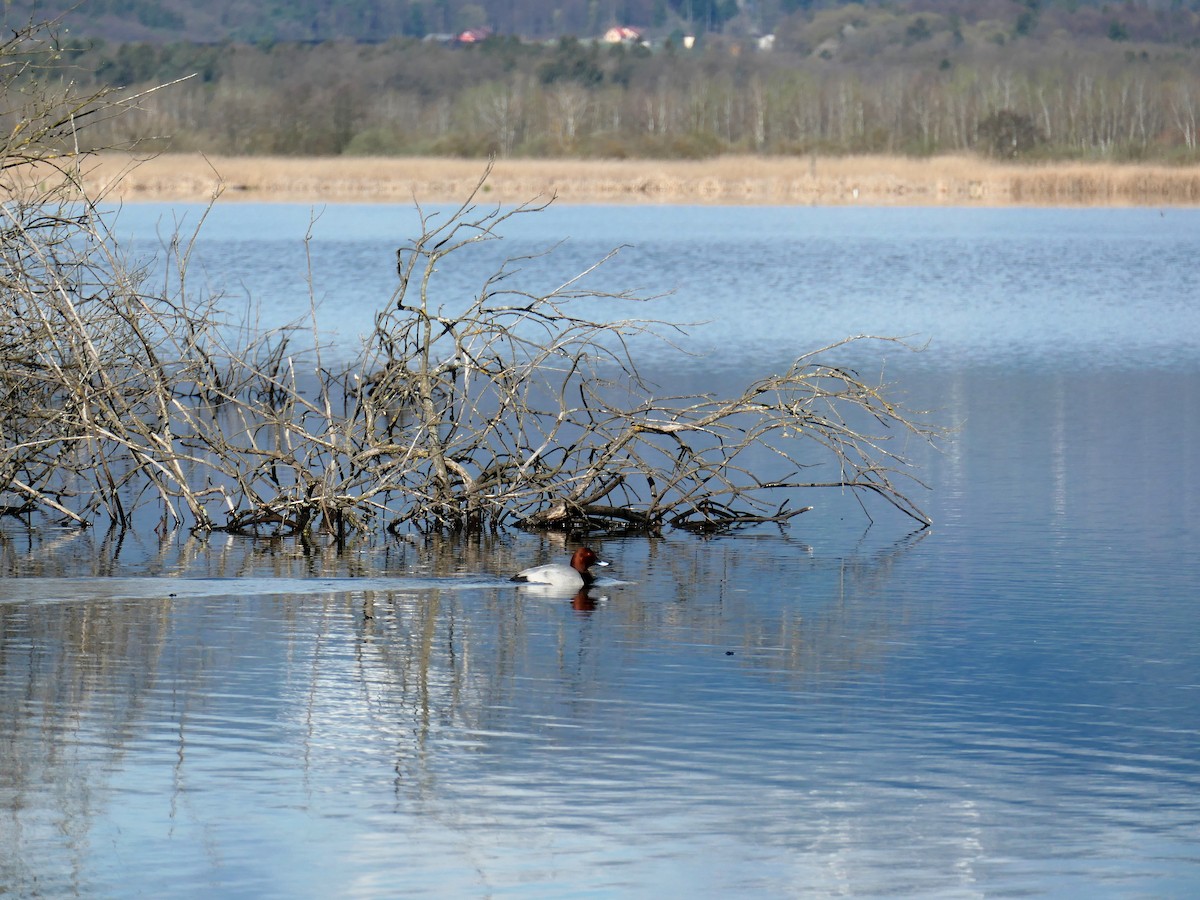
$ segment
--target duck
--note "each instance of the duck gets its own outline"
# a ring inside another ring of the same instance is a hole
[[[601,559],[590,547],[579,547],[572,555],[569,565],[559,564],[546,564],[525,569],[512,576],[511,581],[533,584],[551,585],[556,587],[577,589],[592,584],[595,580],[595,575],[590,571],[592,566],[603,567],[609,564]]]

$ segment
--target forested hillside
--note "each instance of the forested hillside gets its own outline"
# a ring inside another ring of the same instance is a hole
[[[487,28],[498,34],[533,39],[597,36],[613,25],[634,26],[659,39],[678,29],[694,34],[758,35],[803,30],[803,22],[831,11],[844,10],[864,18],[926,16],[931,30],[939,18],[967,25],[988,21],[998,34],[1036,36],[1063,30],[1075,37],[1110,36],[1119,39],[1196,45],[1197,0],[867,0],[858,4],[828,0],[520,0],[204,0],[8,0],[6,10],[18,19],[42,18],[69,11],[73,32],[117,42],[321,41],[339,39],[374,41]],[[912,37],[921,37],[923,28],[916,24]]]
[[[63,79],[136,90],[191,75],[190,80],[144,99],[141,112],[91,129],[93,141],[136,143],[144,148],[231,154],[398,154],[568,156],[704,156],[727,152],[806,154],[879,152],[916,155],[971,151],[1003,157],[1196,161],[1200,109],[1200,2],[1137,0],[1114,5],[1067,0],[910,0],[882,5],[783,1],[720,7],[738,14],[709,18],[710,30],[691,29],[676,0],[658,0],[666,18],[645,40],[615,43],[565,36],[535,42],[527,36],[571,29],[529,26],[518,0],[510,1],[511,30],[478,4],[473,21],[496,26],[497,34],[473,44],[403,35],[402,4],[331,2],[170,4],[131,0],[88,0],[61,22]],[[115,17],[151,18],[150,8],[177,24],[158,29],[213,41],[119,41],[96,38]],[[570,19],[586,34],[613,22],[663,19],[636,0],[590,21]],[[447,0],[436,28],[466,24]],[[302,34],[289,27],[303,19],[314,27]],[[701,0],[685,5],[693,25]],[[376,23],[362,32],[361,15]],[[22,15],[11,3],[7,17]]]

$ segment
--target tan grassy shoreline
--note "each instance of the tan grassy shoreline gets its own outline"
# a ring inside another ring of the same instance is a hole
[[[1200,205],[1200,166],[1117,165],[1076,163],[1013,165],[964,156],[921,159],[875,156],[845,157],[765,157],[739,156],[696,161],[515,159],[497,160],[485,196],[505,203],[552,196],[567,204],[921,205],[926,206],[1089,205]],[[108,155],[88,161],[84,178],[89,189],[123,201],[209,201],[220,188],[223,200],[294,202],[438,203],[464,200],[481,176],[485,165],[481,160],[414,158],[316,158],[204,157],[197,154],[167,154],[134,163],[125,156]]]

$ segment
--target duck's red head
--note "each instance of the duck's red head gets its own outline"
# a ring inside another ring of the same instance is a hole
[[[583,576],[586,583],[593,581],[594,577],[590,571],[590,567],[594,565],[601,566],[609,565],[600,559],[593,549],[586,547],[580,547],[572,554],[570,565]]]

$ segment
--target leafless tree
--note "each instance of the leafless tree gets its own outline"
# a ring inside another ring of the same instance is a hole
[[[36,505],[53,510],[72,521],[83,522],[104,506],[115,521],[126,521],[125,497],[134,499],[183,475],[176,460],[158,458],[158,448],[168,427],[169,386],[176,364],[157,353],[162,330],[173,328],[176,311],[138,293],[136,273],[122,263],[91,197],[83,195],[81,171],[88,154],[80,152],[80,130],[135,107],[146,94],[120,95],[109,91],[81,92],[59,72],[60,56],[50,26],[34,24],[16,29],[0,47],[0,92],[6,100],[0,139],[0,485],[6,495],[0,511],[23,512]],[[132,487],[132,473],[140,469],[151,477]]]
[[[440,308],[431,289],[441,267],[473,243],[497,240],[506,221],[544,208],[539,202],[506,210],[477,206],[475,195],[444,221],[423,215],[420,237],[397,252],[400,287],[349,375],[356,403],[346,418],[354,449],[347,461],[350,472],[367,466],[389,476],[376,478],[371,498],[400,489],[401,503],[391,506],[392,521],[426,528],[481,529],[513,522],[540,528],[720,529],[760,521],[785,521],[807,508],[794,504],[799,489],[833,486],[876,494],[924,525],[930,521],[905,492],[907,466],[888,438],[938,433],[884,397],[884,387],[822,360],[833,347],[802,356],[786,372],[757,379],[736,397],[689,396],[657,397],[640,372],[627,341],[648,332],[667,340],[679,336],[674,325],[650,319],[611,320],[586,314],[605,299],[631,300],[633,295],[597,292],[583,282],[592,270],[573,276],[551,291],[530,293],[515,283],[522,259],[509,259],[462,308]],[[831,466],[830,477],[804,477]]]
[[[575,145],[581,126],[589,107],[589,93],[578,84],[568,82],[556,85],[548,92],[549,108],[549,115],[560,147],[569,148]]]

